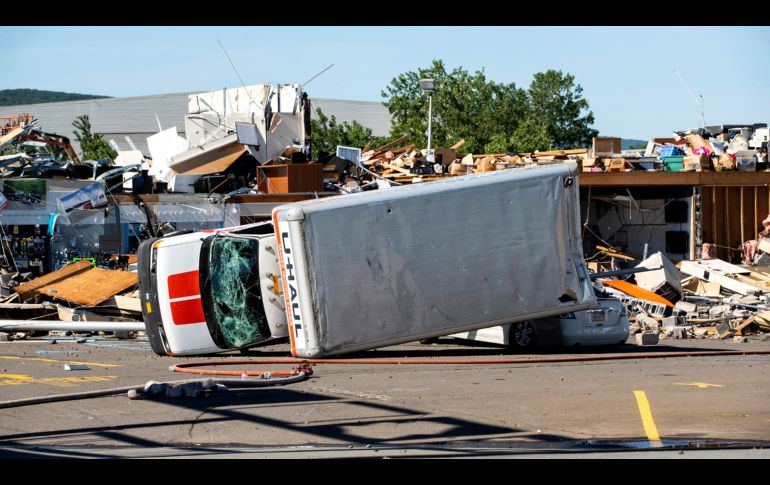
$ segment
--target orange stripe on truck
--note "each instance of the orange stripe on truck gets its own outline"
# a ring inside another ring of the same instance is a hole
[[[169,299],[173,299],[200,295],[199,276],[199,271],[191,271],[188,272],[170,275],[168,278],[168,295]]]
[[[273,212],[272,216],[274,231],[276,235],[276,239],[278,250],[278,255],[281,271],[281,278],[282,284],[286,307],[287,321],[289,329],[291,354],[296,357],[296,346],[293,323],[293,318],[291,308],[290,293],[285,275],[286,271],[283,256],[282,240],[279,229],[278,224],[277,212]]]

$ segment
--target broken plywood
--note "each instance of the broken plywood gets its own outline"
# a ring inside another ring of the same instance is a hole
[[[718,283],[705,281],[693,277],[682,288],[698,296],[721,297],[721,287]]]
[[[722,287],[743,295],[754,295],[760,293],[767,288],[762,288],[753,283],[739,280],[736,276],[743,275],[741,276],[750,275],[751,271],[718,259],[716,260],[704,260],[682,261],[680,268],[681,272],[701,279],[720,284]]]
[[[246,148],[237,142],[237,135],[232,135],[222,139],[207,143],[199,147],[195,147],[173,156],[170,160],[170,166],[172,170],[178,174],[197,174],[201,175],[221,172],[227,169],[238,158],[246,152]]]
[[[136,272],[108,270],[99,268],[94,268],[87,271],[57,282],[40,289],[39,292],[48,296],[84,306],[94,306],[137,285],[139,280]]]
[[[91,261],[83,260],[78,262],[67,265],[53,272],[25,283],[21,284],[14,289],[18,294],[22,302],[37,295],[40,289],[47,286],[89,270],[92,265]]]

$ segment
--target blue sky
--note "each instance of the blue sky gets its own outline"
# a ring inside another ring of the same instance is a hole
[[[429,65],[432,59],[442,59],[449,69],[460,66],[472,72],[483,68],[489,78],[527,88],[534,73],[553,68],[574,74],[596,118],[595,126],[602,135],[645,139],[700,125],[700,109],[671,68],[675,66],[695,94],[703,94],[706,124],[770,122],[770,27],[324,27],[0,27],[0,89],[30,88],[107,95],[120,97],[190,91],[204,91],[241,85],[217,41],[222,42],[247,85],[265,82],[304,82],[333,62],[334,67],[307,85],[311,97],[381,101],[380,92],[397,74]]]

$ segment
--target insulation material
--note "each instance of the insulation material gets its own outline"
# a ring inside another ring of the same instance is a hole
[[[145,163],[144,157],[141,152],[137,150],[131,150],[127,151],[119,151],[117,156],[114,161],[114,165],[119,167]]]
[[[261,84],[242,88],[225,89],[192,95],[188,98],[188,113],[185,119],[186,134],[192,146],[198,146],[224,138],[236,123],[241,122],[256,125],[260,138],[264,140],[264,144],[254,156],[262,163],[280,156],[286,148],[298,144],[304,146],[306,134],[304,128],[305,113],[301,108],[301,88],[300,84],[275,85]],[[266,126],[265,113],[269,95],[270,127]]]
[[[221,115],[237,112],[259,111],[264,109],[265,100],[270,89],[270,85],[266,84],[258,84],[242,87],[230,88],[200,93],[188,96],[188,113],[193,114],[202,113],[208,111],[213,111]]]
[[[133,272],[108,270],[100,268],[93,268],[87,271],[59,281],[39,289],[40,293],[75,304],[87,306],[94,306],[118,294],[138,285],[138,274]]]
[[[147,138],[147,143],[152,159],[152,165],[148,174],[164,182],[168,182],[174,174],[170,167],[172,157],[189,149],[190,145],[186,139],[181,137],[177,133],[177,128],[175,126],[158,133]]]
[[[259,310],[263,308],[259,282],[258,241],[252,239],[228,237],[214,238],[211,249],[210,274],[217,276],[211,279],[211,300],[213,304],[213,317],[222,333],[223,340],[228,348],[235,348],[263,340],[270,337],[270,332],[264,313]]]
[[[296,278],[305,332],[303,343],[298,336],[295,356],[313,357],[374,348],[408,341],[497,325],[523,319],[584,309],[596,303],[582,254],[576,163],[570,163],[512,171],[497,171],[340,197],[308,201],[276,208],[279,236],[290,233],[292,275]],[[286,243],[283,239],[284,267],[288,267]],[[284,279],[285,295],[294,294]]]

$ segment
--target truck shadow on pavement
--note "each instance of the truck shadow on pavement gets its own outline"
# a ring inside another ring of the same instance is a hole
[[[432,457],[449,456],[497,456],[506,454],[645,450],[651,445],[643,436],[585,439],[519,429],[457,417],[440,415],[409,407],[365,399],[349,398],[313,391],[300,391],[283,388],[268,388],[218,392],[207,398],[174,398],[146,399],[134,402],[137,407],[135,415],[147,418],[110,426],[84,426],[0,436],[0,458],[110,458],[127,454],[132,457],[170,457],[227,455],[252,453],[323,452],[333,450],[343,453],[352,449],[409,450],[412,454],[428,454]],[[677,449],[736,446],[734,442],[718,443],[692,436],[663,441],[664,448]],[[290,419],[275,416],[290,406],[294,408],[307,407],[313,416],[292,414]],[[274,435],[260,440],[249,440],[249,433],[255,434],[270,430]],[[189,415],[186,419],[152,420],[152,416]],[[213,430],[219,439],[200,438]],[[197,427],[205,429],[195,437],[192,430]],[[371,432],[372,427],[379,428],[379,434]],[[338,408],[324,410],[324,405]]]
[[[0,436],[0,458],[37,457],[101,457],[114,456],[108,451],[117,447],[177,447],[181,450],[193,448],[198,452],[223,453],[219,446],[230,447],[240,445],[255,447],[240,430],[252,430],[256,427],[277,429],[287,441],[269,446],[347,445],[358,446],[443,446],[455,440],[466,442],[493,439],[509,439],[523,430],[449,416],[433,415],[422,410],[363,399],[352,399],[315,392],[303,392],[287,389],[273,388],[219,392],[207,398],[165,398],[142,401],[149,406],[166,406],[188,411],[195,418],[161,421],[141,421],[113,426],[80,427]],[[310,421],[295,421],[267,415],[277,408],[306,405],[319,406],[332,405],[343,406],[326,415],[323,409],[316,409]],[[195,445],[197,441],[192,435],[192,427],[215,426],[219,424],[233,431],[232,441]],[[370,426],[387,427],[389,437],[380,437],[367,434]],[[559,441],[567,438],[549,435],[537,435],[538,440]],[[158,430],[167,428],[166,439],[157,439]],[[157,415],[157,409],[153,409],[144,416]],[[343,413],[352,417],[339,418]],[[299,439],[290,442],[292,435]]]

